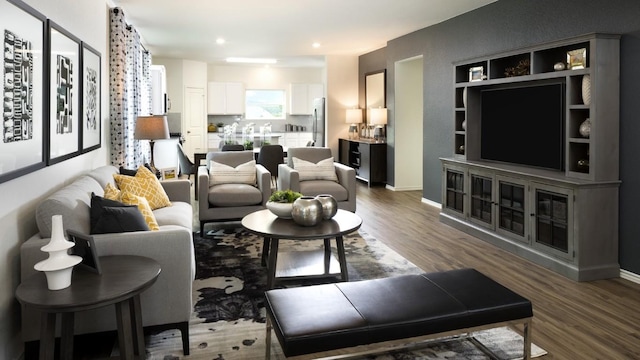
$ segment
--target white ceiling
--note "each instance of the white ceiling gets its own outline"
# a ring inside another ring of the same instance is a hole
[[[214,63],[222,63],[226,57],[267,57],[278,59],[278,64],[272,66],[324,66],[324,55],[361,55],[386,46],[387,41],[443,21],[498,0],[161,0],[110,0],[110,4],[122,8],[126,20],[138,30],[147,49],[156,57],[179,58]],[[219,36],[227,41],[224,45],[217,45],[216,40]],[[318,49],[311,46],[314,41],[322,45]]]

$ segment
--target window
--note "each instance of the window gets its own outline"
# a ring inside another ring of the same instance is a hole
[[[285,119],[285,90],[246,90],[245,98],[246,100],[246,104],[245,113],[246,119],[258,120],[262,119],[266,120],[273,119]]]

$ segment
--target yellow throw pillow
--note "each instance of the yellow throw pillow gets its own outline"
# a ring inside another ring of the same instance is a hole
[[[129,192],[137,196],[140,196],[146,198],[152,210],[172,205],[164,189],[155,175],[144,166],[140,166],[135,176],[129,176],[117,174],[113,175],[117,185],[120,190]]]
[[[110,183],[108,183],[105,188],[104,191],[104,197],[110,200],[114,200],[119,201],[120,194],[120,190]]]
[[[122,191],[120,195],[120,201],[125,204],[130,205],[136,205],[142,214],[142,215],[150,230],[154,231],[159,230],[159,226],[154,215],[150,206],[146,198],[141,196],[137,196],[131,193],[126,191]]]

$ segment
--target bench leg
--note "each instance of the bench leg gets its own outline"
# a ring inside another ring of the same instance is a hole
[[[336,238],[336,242],[339,262],[342,281],[347,282],[349,282],[347,265],[345,253],[343,238],[342,236],[337,236]]]
[[[271,320],[269,316],[267,316],[266,319],[266,337],[265,335],[266,341],[265,345],[266,351],[265,356],[265,360],[270,360],[271,350],[271,333],[272,327]]]
[[[523,359],[526,360],[530,360],[531,356],[531,329],[532,323],[530,319],[524,323],[523,336],[524,344],[523,355]]]

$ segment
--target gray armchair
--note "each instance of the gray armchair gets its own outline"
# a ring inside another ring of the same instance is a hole
[[[337,181],[315,179],[301,181],[299,172],[294,168],[293,157],[314,163],[332,157],[331,149],[320,147],[300,147],[298,148],[289,148],[287,152],[287,163],[278,165],[278,173],[277,186],[279,190],[283,190],[290,189],[302,193],[303,195],[314,196],[320,194],[330,194],[337,200],[339,208],[352,212],[356,212],[356,185],[355,170],[343,164],[334,161],[333,164],[337,177]]]
[[[255,167],[256,175],[256,181],[255,185],[239,182],[235,182],[210,185],[210,172],[211,160],[234,168],[255,159],[252,151],[228,151],[226,152],[209,152],[206,156],[206,165],[198,167],[198,198],[200,229],[200,233],[204,234],[204,224],[209,222],[237,220],[252,212],[263,209],[271,194],[271,175],[264,166],[257,163]]]

